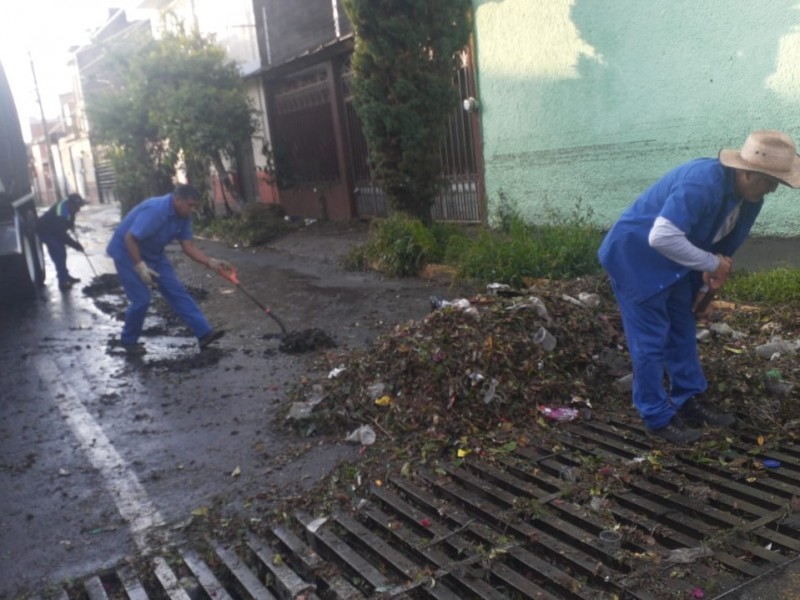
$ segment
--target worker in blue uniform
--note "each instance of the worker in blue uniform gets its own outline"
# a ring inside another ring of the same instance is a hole
[[[169,304],[196,336],[201,350],[225,335],[224,331],[212,328],[194,299],[179,280],[164,252],[165,246],[174,240],[178,241],[183,251],[189,258],[217,272],[234,269],[228,262],[207,256],[193,243],[191,216],[200,203],[200,194],[192,185],[178,185],[173,192],[166,195],[145,200],[130,211],[116,229],[107,247],[107,252],[113,259],[121,283],[130,303],[127,310],[120,341],[127,353],[134,355],[144,354],[146,350],[139,340],[151,298],[151,288],[156,287]]]
[[[68,246],[80,252],[84,251],[83,246],[70,235],[69,231],[74,231],[76,215],[85,204],[85,200],[78,193],[72,193],[49,208],[37,221],[36,229],[40,239],[47,249],[56,270],[59,289],[63,291],[68,290],[81,279],[72,276],[68,271],[66,247]]]
[[[722,149],[717,159],[705,158],[693,160],[670,171],[643,193],[621,216],[606,235],[597,255],[607,273],[617,299],[633,368],[633,402],[650,434],[677,444],[692,444],[701,437],[699,426],[728,427],[736,423],[735,415],[716,409],[704,395],[708,386],[697,352],[695,311],[706,291],[716,292],[729,277],[732,267],[732,257],[748,235],[762,207],[764,196],[775,191],[780,183],[793,188],[800,187],[800,159],[797,155],[795,142],[786,134],[771,129],[751,132],[740,150]],[[700,317],[708,318],[710,309],[705,309]],[[663,384],[667,374],[670,390]]]

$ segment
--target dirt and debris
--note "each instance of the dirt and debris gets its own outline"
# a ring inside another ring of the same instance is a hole
[[[188,349],[196,346],[190,332],[178,315],[174,313],[161,296],[155,292],[142,333],[143,339],[165,338],[173,340],[177,338],[192,338],[188,343],[171,342],[167,344],[175,355],[169,357],[147,358],[137,357],[135,362],[144,367],[180,372],[209,367],[219,362],[225,352],[216,348],[209,348],[202,352],[194,352]],[[82,288],[83,293],[92,300],[97,309],[120,322],[124,321],[127,302],[122,287],[116,274],[103,274],[96,277],[87,285]],[[334,348],[338,345],[330,334],[318,328],[309,328],[280,335],[270,334],[263,336],[263,339],[279,339],[278,351],[288,354],[298,354]],[[196,286],[187,286],[187,290],[198,303],[202,304],[209,294],[206,289]],[[108,340],[107,349],[108,354],[125,354],[117,336]],[[268,348],[265,352],[265,356],[270,357],[275,350]]]
[[[421,473],[440,473],[444,480],[453,467],[472,460],[499,467],[514,463],[521,472],[543,468],[525,456],[566,456],[563,447],[579,443],[570,431],[590,425],[641,428],[641,420],[632,407],[630,361],[616,303],[605,277],[560,281],[538,280],[523,290],[491,290],[469,298],[431,299],[431,313],[421,319],[402,323],[363,350],[321,353],[316,367],[321,376],[304,380],[295,389],[285,422],[304,436],[331,435],[361,446],[358,460],[342,467],[318,492],[292,501],[283,511],[290,515],[300,507],[318,515],[356,511],[364,481],[378,487],[387,481],[427,479]],[[576,452],[572,463],[561,465],[559,499],[610,528],[620,526],[614,515],[614,501],[653,477],[671,481],[676,491],[700,502],[715,503],[716,491],[681,474],[682,462],[717,465],[733,480],[750,484],[768,476],[764,454],[795,442],[800,434],[800,419],[796,419],[797,352],[800,323],[790,309],[746,306],[721,302],[713,322],[698,324],[699,349],[715,405],[740,417],[737,431],[707,430],[700,443],[684,448],[662,443],[627,462]],[[621,553],[630,571],[627,582],[652,589],[654,570],[671,568],[672,576],[687,581],[717,578],[724,568],[715,563],[712,551],[704,544],[697,548],[674,548],[669,552]],[[655,544],[645,522],[624,526],[626,540],[647,549]],[[671,597],[667,578],[659,581],[654,598]],[[734,529],[707,543],[721,549]],[[793,497],[786,513],[800,512],[800,499]]]
[[[290,332],[283,336],[279,348],[280,351],[290,354],[295,354],[309,352],[316,350],[334,348],[337,346],[335,341],[329,334],[322,330],[317,328],[312,328],[294,332]]]
[[[485,455],[529,444],[556,445],[554,433],[566,423],[615,416],[640,424],[630,400],[631,373],[630,361],[615,300],[605,277],[561,281],[537,280],[528,289],[431,302],[433,311],[425,318],[400,324],[363,351],[329,352],[320,357],[319,372],[326,376],[301,383],[294,392],[294,406],[309,406],[286,421],[306,435],[333,434],[344,437],[357,428],[368,424],[376,431],[376,440],[365,458],[365,470],[371,462],[382,467],[392,460],[424,462],[439,458],[458,459],[473,453]],[[701,358],[710,385],[708,393],[718,407],[738,414],[741,433],[750,432],[765,445],[795,440],[800,434],[800,419],[796,418],[796,380],[800,370],[796,362],[800,323],[788,309],[774,310],[721,303],[714,322],[698,324]],[[694,449],[724,463],[728,440],[723,434],[707,436]],[[733,466],[744,470],[761,468],[755,459]],[[762,350],[767,343],[779,350],[768,355]]]

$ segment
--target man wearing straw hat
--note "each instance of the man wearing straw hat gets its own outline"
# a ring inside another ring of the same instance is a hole
[[[643,420],[649,434],[677,444],[692,444],[701,437],[701,426],[728,427],[735,425],[735,416],[714,408],[704,396],[708,386],[697,353],[695,313],[706,290],[713,292],[721,288],[731,273],[733,255],[747,237],[762,207],[764,197],[782,184],[794,188],[800,187],[800,162],[793,139],[779,131],[764,130],[751,133],[740,150],[722,149],[717,159],[705,158],[693,160],[670,171],[643,193],[622,215],[607,234],[598,252],[599,260],[608,274],[618,302],[633,367],[633,402]],[[665,372],[669,381],[669,390],[664,385]],[[697,311],[708,317],[707,309]]]

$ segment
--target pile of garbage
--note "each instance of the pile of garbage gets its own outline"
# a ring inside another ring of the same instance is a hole
[[[631,367],[615,299],[605,278],[599,277],[564,281],[538,280],[526,289],[514,290],[499,284],[489,285],[484,293],[471,298],[431,299],[431,312],[421,320],[399,324],[365,350],[326,353],[318,366],[321,378],[303,382],[294,392],[287,420],[304,435],[329,434],[397,456],[424,459],[433,455],[455,457],[477,449],[488,450],[533,440],[544,444],[563,422],[624,415],[639,423],[630,401]],[[698,325],[698,337],[702,359],[716,404],[738,413],[749,426],[774,437],[800,435],[800,420],[795,418],[795,354],[800,344],[789,335],[798,322],[789,314],[722,303],[714,323]]]

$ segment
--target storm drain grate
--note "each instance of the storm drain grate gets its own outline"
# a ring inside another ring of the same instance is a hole
[[[236,548],[213,542],[203,549],[185,549],[172,556],[147,559],[145,570],[117,569],[85,580],[78,589],[64,590],[57,599],[232,599],[481,598],[657,600],[663,596],[654,582],[668,581],[669,593],[689,596],[693,583],[670,573],[691,563],[695,582],[700,577],[715,595],[736,587],[800,555],[800,519],[791,510],[800,500],[800,451],[791,445],[769,450],[768,458],[780,461],[780,469],[762,469],[756,478],[752,471],[731,469],[730,464],[752,455],[758,441],[739,436],[717,460],[677,452],[667,461],[653,447],[641,429],[619,420],[565,428],[556,450],[529,446],[488,460],[474,456],[410,478],[392,478],[374,486],[353,510],[319,518],[297,512],[292,524],[257,535],[250,533]],[[571,491],[580,486],[600,486],[590,505],[571,501]],[[715,568],[695,559],[713,555]],[[632,465],[637,469],[635,478],[627,476]],[[598,481],[581,481],[588,473]]]

